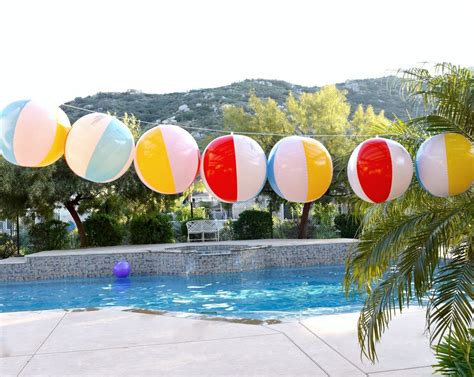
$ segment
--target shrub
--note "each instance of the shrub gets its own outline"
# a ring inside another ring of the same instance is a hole
[[[269,212],[256,210],[246,210],[240,214],[238,220],[233,223],[234,237],[239,240],[269,238],[271,237],[272,227],[272,217]]]
[[[143,244],[166,243],[172,242],[173,238],[173,233],[170,220],[168,216],[156,213],[154,214],[146,214],[133,217],[130,223],[130,244]]]
[[[32,252],[37,252],[45,250],[58,250],[70,247],[69,246],[69,239],[68,224],[59,220],[50,220],[43,222],[34,224],[29,227],[29,235],[30,247]]]
[[[94,213],[84,221],[84,227],[88,240],[89,246],[112,246],[121,244],[124,235],[124,231],[117,219],[109,215],[101,213]]]
[[[313,209],[314,221],[319,225],[323,226],[325,229],[329,229],[333,227],[333,223],[334,219],[338,213],[337,206],[333,203],[315,203]]]
[[[178,221],[187,221],[193,219],[191,218],[198,219],[202,219],[206,218],[206,208],[202,207],[195,207],[193,210],[193,217],[191,217],[191,210],[189,206],[187,205],[188,206],[183,206],[175,211],[176,219]]]
[[[13,255],[16,251],[16,246],[14,240],[8,234],[0,233],[0,259],[3,258],[7,258]]]
[[[298,237],[298,231],[299,229],[297,220],[291,220],[287,219],[285,220],[281,220],[278,218],[274,218],[274,230],[273,234],[274,238],[283,239],[294,239]]]
[[[356,216],[348,214],[341,214],[335,217],[334,222],[336,227],[340,232],[341,237],[346,238],[357,238],[359,234],[360,224],[361,226],[360,220]]]
[[[220,241],[225,241],[234,240],[235,238],[233,228],[233,224],[232,220],[228,220],[224,225],[224,227],[220,230],[219,235]]]

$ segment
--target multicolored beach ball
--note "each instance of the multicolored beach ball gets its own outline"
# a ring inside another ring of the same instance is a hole
[[[321,197],[328,189],[332,181],[333,169],[331,156],[323,144],[311,138],[298,136],[290,136],[282,139],[273,147],[270,153],[268,163],[268,176],[270,184],[274,191],[281,197],[289,201],[301,203],[311,202]]]
[[[423,188],[435,196],[442,197],[446,197],[459,194],[468,190],[474,181],[474,149],[469,140],[460,134],[452,133],[445,133],[431,137],[422,144],[417,153],[416,160],[416,171],[418,179]]]
[[[373,138],[365,141],[358,145],[350,157],[347,170],[350,185],[352,189],[357,196],[365,201],[373,203],[380,203],[394,199],[401,196],[409,187],[413,174],[413,166],[411,158],[408,152],[402,145],[395,141],[382,138]]]
[[[11,103],[0,112],[0,148],[5,159],[13,164],[24,167],[43,167],[53,163],[63,156],[66,138],[70,128],[70,123],[68,117],[59,107],[43,104],[37,101],[29,100],[22,100]]]
[[[243,202],[251,199],[258,195],[264,186],[266,179],[266,157],[264,151],[256,141],[246,136],[240,135],[227,135],[215,139],[207,146],[203,153],[201,167],[201,177],[208,192],[219,200],[230,203],[237,202]]]
[[[136,146],[135,167],[137,173],[142,182],[149,188],[157,192],[164,194],[175,194],[182,193],[191,186],[198,173],[200,158],[199,148],[195,140],[190,133],[178,126],[172,125],[161,125],[151,129],[141,136]]]
[[[135,147],[133,136],[127,126],[116,118],[112,116],[100,113],[91,113],[81,118],[74,123],[68,136],[66,141],[65,154],[65,158],[68,165],[74,173],[83,178],[98,183],[105,183],[113,181],[122,176],[129,168],[133,160]]]

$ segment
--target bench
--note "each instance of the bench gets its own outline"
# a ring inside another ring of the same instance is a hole
[[[194,221],[190,221],[186,223],[187,230],[188,234],[187,238],[188,242],[195,241],[201,241],[203,242],[207,240],[212,240],[219,241],[219,230],[215,221],[211,220],[196,220]],[[202,237],[191,239],[190,236],[194,234],[198,234]],[[214,238],[206,238],[204,234],[214,234]]]

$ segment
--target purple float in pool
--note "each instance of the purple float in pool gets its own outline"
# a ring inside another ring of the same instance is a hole
[[[117,262],[114,267],[113,270],[114,275],[118,278],[127,278],[131,271],[131,267],[127,261],[122,260],[122,261]]]

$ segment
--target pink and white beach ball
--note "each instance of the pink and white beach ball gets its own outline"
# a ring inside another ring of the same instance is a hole
[[[181,127],[173,125],[160,125],[149,130],[141,136],[136,146],[135,167],[137,174],[143,183],[149,188],[157,192],[164,194],[175,194],[182,193],[191,186],[198,173],[200,158],[200,153],[198,145],[192,135]]]

